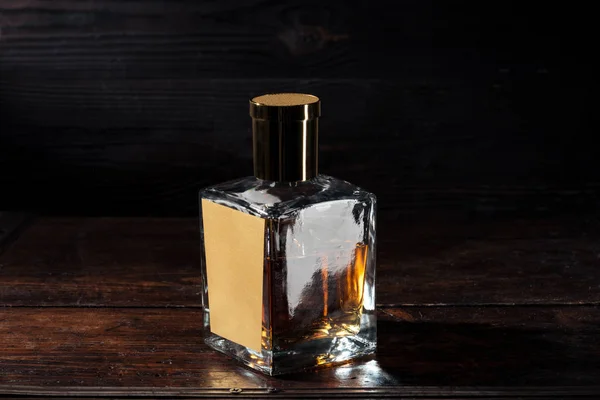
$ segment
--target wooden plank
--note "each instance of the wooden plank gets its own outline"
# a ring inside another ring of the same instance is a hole
[[[570,216],[541,219],[504,219],[472,220],[440,218],[433,220],[410,220],[387,213],[380,213],[377,301],[380,305],[439,304],[600,304],[600,249],[598,216]],[[12,306],[159,306],[165,307],[200,306],[199,238],[197,219],[119,218],[39,219],[0,258],[0,304]]]
[[[162,309],[8,308],[0,310],[0,341],[3,345],[0,355],[0,394],[123,396],[204,396],[227,395],[230,388],[242,388],[241,396],[271,394],[285,396],[363,396],[367,395],[446,396],[537,396],[599,395],[600,365],[597,361],[600,312],[598,307],[414,307],[382,309],[380,313],[378,353],[376,357],[335,368],[271,378],[251,371],[206,347],[201,340],[202,311],[193,309]]]
[[[196,76],[203,73],[270,77],[296,73],[303,67],[315,70],[336,62],[332,58],[341,54],[342,59],[352,53],[347,50],[349,25],[345,18],[353,4],[334,0],[326,7],[312,7],[313,22],[300,21],[306,13],[298,0],[287,4],[269,3],[255,0],[250,2],[230,1],[205,4],[187,0],[166,6],[158,1],[124,3],[109,1],[86,5],[75,1],[60,1],[50,6],[45,3],[34,3],[2,6],[4,46],[3,69],[23,68],[24,75],[41,68],[48,71],[49,76],[64,76],[69,72],[79,75],[103,77],[126,76],[132,77],[161,75],[168,71],[175,76]],[[299,60],[302,65],[293,65],[297,56],[306,56]]]
[[[382,221],[380,230],[378,276],[378,303],[387,304],[556,304],[600,304],[600,252],[596,217],[581,217],[540,219],[511,219],[479,221],[466,221],[462,219],[443,219],[427,223],[418,220],[402,225],[402,219]]]
[[[246,101],[255,94],[272,91],[308,91],[322,97],[324,113],[321,123],[320,171],[363,186],[379,195],[382,205],[422,216],[435,209],[460,210],[467,214],[511,211],[515,213],[597,209],[600,187],[595,166],[598,162],[587,127],[573,128],[572,121],[585,121],[577,95],[569,105],[554,102],[555,80],[539,74],[519,83],[507,81],[494,88],[492,81],[479,85],[439,78],[434,81],[398,79],[208,79],[200,77],[192,79],[93,80],[79,79],[6,79],[0,83],[0,106],[10,117],[0,118],[0,184],[5,190],[0,200],[0,207],[30,209],[42,214],[67,215],[144,215],[188,216],[196,214],[196,191],[200,187],[252,174],[250,121]],[[560,117],[548,120],[548,112]],[[570,136],[557,133],[569,130]]]
[[[517,11],[499,0],[483,7],[474,3],[447,5],[442,2],[435,6],[415,0],[391,4],[386,1],[365,2],[332,0],[326,3],[247,1],[196,2],[192,0],[183,0],[167,5],[158,0],[121,2],[106,0],[89,3],[73,0],[37,1],[1,3],[2,47],[0,69],[28,78],[43,70],[47,78],[70,76],[103,79],[117,77],[138,78],[152,76],[191,77],[200,75],[261,77],[302,76],[306,77],[427,75],[448,73],[465,74],[486,73],[496,63],[525,70],[556,65],[556,42],[567,34],[577,37],[577,31],[558,34],[549,21],[565,16],[566,8],[549,5],[543,8],[521,3]],[[495,12],[490,14],[487,7],[493,7]]]
[[[199,246],[198,222],[193,220],[127,219],[99,219],[71,219],[41,220],[23,233],[21,239],[10,248],[1,258],[0,303],[4,305],[114,305],[158,305],[163,306],[200,305]]]
[[[246,100],[253,90],[222,95],[223,103],[211,101],[219,90],[215,82],[202,100],[167,97],[151,108],[153,93],[148,96],[133,91],[123,97],[113,93],[94,106],[90,97],[104,97],[100,88],[90,88],[81,98],[74,96],[63,105],[56,99],[6,97],[12,99],[6,108],[27,109],[28,113],[1,121],[3,134],[0,138],[0,183],[5,190],[0,202],[5,208],[25,208],[42,214],[77,215],[145,215],[190,216],[196,213],[196,193],[200,187],[251,174],[251,149]],[[317,82],[313,85],[325,91],[324,102],[329,95],[329,116],[323,120],[321,140],[321,171],[363,186],[379,196],[382,207],[393,208],[403,213],[424,215],[437,210],[459,211],[466,214],[531,213],[559,213],[569,210],[597,209],[600,187],[593,166],[597,159],[584,137],[572,138],[578,148],[562,143],[562,139],[548,139],[545,127],[550,122],[528,121],[535,127],[524,135],[517,126],[521,123],[509,112],[474,111],[487,119],[471,118],[466,111],[457,111],[466,94],[463,89],[450,88],[448,95],[436,94],[434,87],[427,88],[424,97],[441,102],[440,108],[427,111],[426,99],[409,114],[395,116],[391,112],[381,119],[381,125],[373,124],[373,109],[385,110],[386,96],[401,97],[402,86],[390,87],[385,98],[379,98],[386,82],[370,83]],[[350,107],[355,119],[347,119],[346,99],[354,90],[373,108],[360,105]],[[413,86],[404,97],[409,106],[419,89]],[[547,144],[545,152],[531,152],[541,139]],[[251,86],[259,91],[260,83],[240,82],[241,91]],[[176,92],[193,92],[194,83]],[[56,96],[72,96],[58,90]]]
[[[529,391],[519,391],[514,395],[499,395],[497,390],[493,388],[484,388],[467,391],[460,391],[461,395],[451,395],[440,393],[438,388],[425,388],[417,390],[411,390],[400,388],[392,393],[370,389],[358,389],[352,390],[338,389],[314,391],[305,391],[297,390],[290,393],[273,393],[266,390],[246,390],[241,398],[291,398],[295,399],[352,398],[364,399],[369,398],[406,399],[424,398],[432,400],[445,399],[451,398],[455,400],[476,399],[487,399],[492,398],[496,400],[521,399],[542,400],[550,398],[559,398],[565,400],[588,398],[594,398],[597,391],[575,388],[553,388],[553,392],[547,392],[542,389],[534,388]],[[109,388],[99,388],[95,390],[78,390],[73,393],[69,391],[60,391],[68,395],[55,394],[49,390],[44,390],[43,395],[48,398],[66,400],[79,400],[91,398],[107,398],[124,400],[130,398],[128,394],[116,397]],[[174,398],[187,398],[191,399],[204,398],[230,398],[240,397],[227,390],[204,390],[200,392],[193,390],[184,389]],[[158,389],[141,393],[137,398],[173,398],[173,391],[164,391]],[[32,399],[39,398],[39,394],[26,395],[20,394],[14,397],[10,396],[4,397],[10,399]],[[123,393],[123,389],[116,392]]]
[[[542,209],[559,210],[598,206],[598,162],[588,121],[591,67],[580,59],[590,52],[577,50],[591,34],[581,32],[587,25],[577,14],[578,28],[558,34],[552,21],[566,18],[566,7],[529,4],[442,2],[402,1],[329,1],[324,3],[248,1],[231,0],[214,2],[113,1],[37,0],[0,3],[0,109],[0,183],[3,189],[0,208],[11,209],[18,207],[56,215],[194,215],[196,188],[250,173],[250,146],[246,98],[263,92],[288,90],[309,91],[323,97],[322,171],[364,185],[382,196],[383,204],[398,204],[400,209],[425,214],[438,206],[467,212]],[[477,199],[457,196],[454,190],[477,193]],[[574,54],[566,56],[558,44],[565,40]],[[573,74],[563,63],[568,58]]]
[[[550,391],[543,388],[531,388],[512,390],[504,388],[498,389],[492,387],[465,389],[430,387],[422,387],[415,389],[404,387],[399,387],[392,390],[367,388],[347,389],[346,388],[307,390],[298,389],[282,391],[274,391],[270,388],[264,389],[243,389],[239,388],[204,390],[182,388],[177,390],[156,388],[149,390],[141,390],[137,388],[118,388],[120,389],[104,388],[78,388],[73,390],[68,388],[60,388],[56,390],[46,388],[39,390],[32,388],[17,388],[6,391],[15,397],[9,395],[2,398],[15,399],[36,399],[41,395],[47,398],[66,400],[79,400],[93,398],[130,399],[133,392],[136,398],[185,398],[189,399],[206,398],[278,398],[308,399],[351,398],[363,399],[367,398],[406,399],[424,398],[434,400],[451,398],[455,400],[476,399],[488,399],[492,398],[496,400],[521,399],[541,400],[551,398],[556,398],[566,400],[586,398],[594,398],[598,392],[596,388],[564,387],[553,387]]]

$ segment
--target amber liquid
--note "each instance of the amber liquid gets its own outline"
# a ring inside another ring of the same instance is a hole
[[[318,339],[335,337],[352,336],[359,332],[362,312],[366,266],[368,251],[368,246],[359,242],[352,251],[351,262],[341,267],[336,261],[340,254],[332,253],[320,257],[321,264],[318,273],[314,274],[310,285],[306,285],[302,293],[301,299],[291,313],[287,299],[285,273],[277,268],[282,264],[275,262],[269,264],[272,269],[272,279],[270,302],[273,311],[271,316],[272,335],[274,346],[283,349],[298,343]],[[265,329],[264,335],[270,336],[270,332]],[[265,317],[262,321],[267,322]]]

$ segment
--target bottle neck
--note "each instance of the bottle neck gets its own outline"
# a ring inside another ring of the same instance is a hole
[[[318,118],[302,120],[282,119],[264,119],[252,118],[253,138],[254,175],[259,179],[283,182],[293,182],[310,180],[318,175]]]

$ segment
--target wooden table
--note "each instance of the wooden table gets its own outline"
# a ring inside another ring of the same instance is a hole
[[[437,217],[427,221],[408,221],[382,211],[380,221],[378,279],[379,347],[376,357],[338,367],[273,378],[256,373],[207,348],[202,342],[197,220],[191,219],[109,218],[25,218],[20,215],[0,213],[0,387],[0,396],[208,397],[313,398],[416,397],[439,398],[498,397],[600,397],[600,218],[596,215],[577,215],[537,218],[471,220]]]

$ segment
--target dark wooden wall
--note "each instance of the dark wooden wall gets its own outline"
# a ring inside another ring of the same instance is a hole
[[[466,215],[538,214],[596,209],[600,195],[598,152],[591,139],[591,57],[586,41],[591,41],[591,12],[565,3],[510,1],[405,1],[114,0],[0,0],[0,209],[19,209],[48,214],[109,215],[195,215],[197,188],[251,173],[251,147],[247,101],[251,96],[274,91],[299,91],[317,94],[323,101],[321,148],[322,171],[354,182],[378,194],[382,209],[408,216],[450,211]]]

